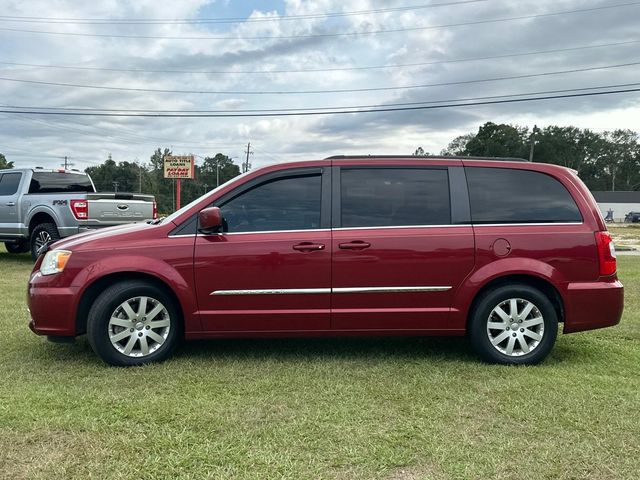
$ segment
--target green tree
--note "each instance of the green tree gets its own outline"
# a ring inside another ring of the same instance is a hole
[[[516,126],[487,122],[479,128],[478,133],[466,143],[463,154],[471,156],[508,157],[526,158],[528,155],[528,129]]]
[[[112,158],[110,153],[108,157],[103,165],[89,167],[85,171],[92,177],[97,190],[102,191],[113,191],[117,189],[120,192],[138,192],[140,189],[140,168],[137,164],[127,161],[116,163]]]
[[[4,155],[0,153],[0,169],[7,169],[12,168],[14,167],[14,163],[11,161],[7,161],[5,155]]]
[[[461,135],[455,138],[450,142],[446,148],[441,151],[441,155],[446,156],[455,156],[464,155],[469,141],[476,136],[472,133],[468,133],[470,134]]]
[[[613,191],[620,188],[629,189],[638,177],[638,159],[639,155],[638,134],[630,130],[624,130],[620,129],[610,132],[605,132],[602,136],[606,146],[599,160],[602,169],[609,179],[609,188]]]
[[[423,148],[420,146],[414,151],[413,156],[428,156],[432,155],[428,152],[425,152]]]

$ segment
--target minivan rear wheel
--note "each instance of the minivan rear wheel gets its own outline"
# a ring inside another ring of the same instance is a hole
[[[172,298],[162,289],[148,282],[136,280],[118,283],[108,288],[97,297],[90,310],[87,322],[87,333],[90,344],[94,351],[107,363],[118,366],[134,366],[164,360],[171,354],[182,334],[179,314]]]
[[[502,285],[487,292],[477,301],[470,320],[469,329],[470,340],[474,349],[485,361],[503,364],[537,364],[547,356],[554,344],[557,336],[558,320],[554,306],[545,294],[536,288],[524,284]]]

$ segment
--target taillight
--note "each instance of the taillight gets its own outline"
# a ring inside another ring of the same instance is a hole
[[[88,202],[85,200],[71,200],[70,205],[72,212],[77,219],[81,220],[88,219]]]
[[[154,220],[158,218],[157,204],[156,201],[153,201],[153,208],[152,212],[153,218]]]
[[[614,274],[617,268],[615,247],[610,233],[606,231],[597,231],[595,235],[599,259],[599,272],[601,276],[609,276]]]

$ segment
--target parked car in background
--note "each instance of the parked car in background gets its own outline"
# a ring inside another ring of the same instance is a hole
[[[625,217],[625,223],[636,223],[640,222],[640,212],[632,212],[634,211],[627,213]]]
[[[623,310],[623,285],[617,280],[615,248],[593,197],[573,170],[554,165],[495,159],[394,157],[335,157],[324,160],[274,165],[237,177],[164,219],[153,223],[122,226],[58,241],[36,262],[27,288],[32,331],[62,341],[86,333],[93,350],[110,365],[138,365],[168,357],[181,338],[371,335],[468,335],[475,350],[486,361],[508,364],[534,364],[544,359],[554,345],[560,321],[565,334],[618,324]]]
[[[96,193],[94,185],[88,174],[77,171],[62,170],[37,169],[12,169],[0,170],[0,241],[4,241],[7,250],[11,253],[22,253],[30,251],[34,260],[47,243],[85,231],[133,222],[143,222],[157,217],[156,204],[153,195],[122,193]]]

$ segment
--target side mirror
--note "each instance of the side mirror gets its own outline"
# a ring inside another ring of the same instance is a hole
[[[216,233],[220,231],[223,223],[222,219],[222,215],[219,207],[211,207],[203,209],[199,213],[199,231],[203,233]]]

